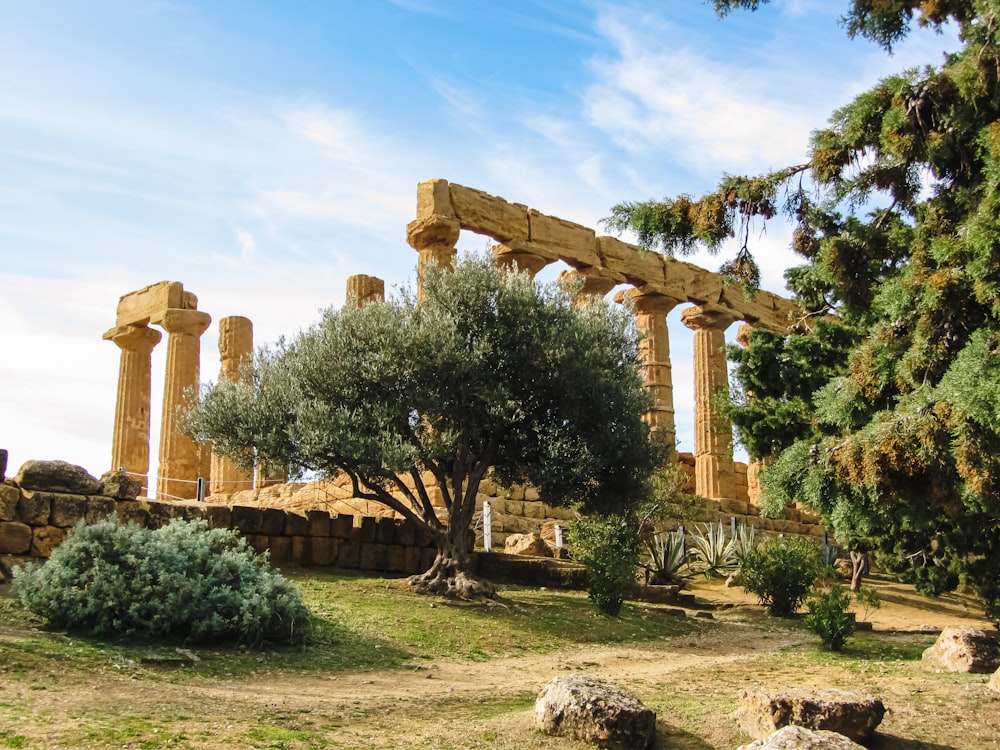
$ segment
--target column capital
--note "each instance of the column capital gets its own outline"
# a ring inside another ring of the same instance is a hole
[[[632,300],[637,314],[652,315],[657,314],[666,315],[678,305],[685,301],[661,292],[633,287],[616,293],[614,300],[622,304],[627,298]]]
[[[119,348],[125,351],[133,351],[143,354],[149,354],[162,337],[159,331],[145,326],[131,325],[113,327],[103,334],[103,339],[113,341]]]
[[[583,283],[579,288],[578,294],[604,297],[617,283],[614,279],[591,272],[583,271],[576,269],[569,269],[561,272],[557,279],[561,287],[569,292],[578,284]]]
[[[211,316],[207,313],[195,310],[181,309],[166,309],[163,314],[160,324],[170,335],[183,334],[199,336],[207,329],[211,322]]]
[[[686,327],[693,330],[716,330],[725,331],[737,318],[737,314],[728,308],[716,305],[705,305],[701,306],[693,306],[682,311],[681,320]]]
[[[424,218],[417,219],[407,224],[406,231],[407,241],[410,246],[419,251],[441,248],[448,248],[449,251],[454,252],[454,247],[460,237],[461,225],[457,218],[435,214]]]
[[[492,251],[496,262],[503,267],[514,268],[528,273],[533,277],[553,260],[539,252],[534,252],[530,243],[516,242],[493,245]]]

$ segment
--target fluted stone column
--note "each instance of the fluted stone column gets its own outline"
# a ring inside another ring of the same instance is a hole
[[[125,325],[111,329],[104,334],[104,339],[113,341],[121,350],[112,451],[112,470],[123,469],[142,481],[144,490],[148,491],[151,387],[151,351],[161,339],[160,332],[145,326]]]
[[[493,245],[493,254],[498,265],[512,269],[516,269],[529,274],[533,277],[552,261],[540,253],[532,252],[528,247],[503,244]]]
[[[583,297],[603,297],[616,286],[616,282],[610,278],[592,273],[583,272],[576,269],[568,269],[561,272],[557,279],[557,283],[568,292],[576,291]]]
[[[248,318],[240,316],[223,317],[219,323],[220,380],[227,379],[234,382],[240,378],[240,366],[251,358],[253,347],[253,324]],[[210,460],[210,494],[230,493],[253,488],[253,481],[251,475],[236,468],[230,458],[212,453]]]
[[[428,264],[435,264],[442,268],[451,268],[457,252],[455,246],[460,235],[461,227],[457,218],[434,214],[411,222],[407,226],[407,241],[419,254],[417,271],[418,287],[418,299],[422,298],[422,269]]]
[[[167,309],[162,316],[161,325],[169,333],[168,342],[159,454],[159,475],[162,479],[157,484],[157,494],[189,499],[196,496],[196,484],[177,480],[191,481],[208,474],[207,451],[178,431],[177,410],[185,404],[185,390],[199,386],[200,337],[212,320],[208,313],[185,309]]]
[[[695,421],[695,449],[696,493],[705,498],[735,498],[735,474],[733,462],[732,425],[722,414],[717,401],[721,392],[728,393],[728,368],[725,353],[725,331],[736,319],[729,310],[718,306],[703,306],[684,309],[681,316],[683,324],[694,331]]]
[[[383,279],[363,274],[349,276],[347,283],[347,290],[346,297],[348,304],[354,304],[360,307],[372,302],[385,300],[385,287]]]
[[[639,366],[645,387],[653,397],[653,406],[644,419],[650,426],[652,436],[671,452],[676,450],[676,433],[669,337],[665,316],[682,301],[657,292],[645,292],[634,288],[618,293],[616,301],[623,301],[626,295],[632,299],[635,307],[636,327],[640,337],[638,348]]]

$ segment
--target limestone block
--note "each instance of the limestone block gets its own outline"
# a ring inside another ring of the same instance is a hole
[[[62,461],[38,461],[32,460],[24,463],[15,477],[15,482],[24,490],[33,490],[88,495],[100,493],[100,482],[82,467]]]
[[[944,629],[934,645],[924,651],[921,661],[930,666],[952,672],[991,673],[1000,668],[1000,647],[996,637],[982,630],[970,627],[953,627]]]
[[[29,551],[32,541],[32,528],[26,524],[14,521],[0,521],[0,554],[6,554],[23,555]]]
[[[394,540],[397,545],[412,547],[416,545],[417,535],[417,528],[415,524],[409,521],[400,521],[396,527]]]
[[[343,539],[351,539],[354,533],[354,516],[346,514],[339,514],[330,518],[330,535],[336,538]]]
[[[505,554],[532,556],[547,557],[552,557],[553,553],[546,541],[539,535],[535,533],[524,534],[520,533],[508,536],[504,543],[504,550]]]
[[[17,488],[7,484],[0,484],[0,521],[10,521],[14,520],[21,494]]]
[[[800,511],[799,519],[801,523],[806,524],[817,524],[817,525],[822,523],[822,519],[819,515],[811,513],[804,511]]]
[[[719,500],[720,507],[720,511],[727,514],[744,515],[749,515],[749,503],[745,501],[734,499],[723,498]]]
[[[545,516],[549,519],[555,519],[561,521],[568,521],[577,517],[577,513],[573,508],[567,507],[560,507],[545,505]]]
[[[459,239],[461,227],[457,219],[441,216],[432,216],[411,221],[406,227],[406,237],[409,245],[418,250],[437,248],[445,249],[453,248]]]
[[[203,509],[203,516],[208,523],[210,528],[218,528],[227,529],[231,527],[232,523],[232,511],[230,507],[223,505],[214,505],[206,504]]]
[[[269,549],[270,539],[268,536],[260,534],[252,534],[250,535],[246,535],[245,539],[249,545],[254,551],[258,555],[262,554]]]
[[[242,535],[249,535],[260,534],[262,530],[263,518],[263,514],[261,509],[248,506],[233,506],[231,510],[232,514],[231,520],[232,528],[237,529]]]
[[[35,526],[47,525],[50,521],[53,492],[22,491],[15,516],[16,520]]]
[[[357,537],[360,542],[367,543],[375,543],[377,529],[375,518],[370,516],[361,517],[357,533]]]
[[[596,238],[596,248],[601,260],[597,265],[603,266],[614,276],[620,276],[632,284],[639,285],[650,284],[661,288],[666,282],[664,257],[660,254],[650,251],[643,251],[639,248],[612,237],[602,236]]]
[[[511,487],[509,496],[511,500],[518,501],[523,501],[525,498],[525,487],[519,484]]]
[[[524,488],[524,499],[527,501],[537,502],[541,499],[540,496],[539,490],[535,487],[531,485],[526,485]]]
[[[52,551],[66,540],[67,534],[67,530],[51,526],[40,526],[32,528],[32,537],[30,551],[31,556],[47,558],[51,556]]]
[[[309,541],[309,537],[303,536],[291,536],[291,543],[290,562],[297,565],[302,565],[307,564],[308,557],[307,553]]]
[[[50,523],[54,526],[65,528],[73,527],[80,521],[86,518],[88,507],[88,498],[82,495],[64,494],[52,494]]]
[[[309,523],[308,518],[304,512],[296,511],[288,511],[285,520],[284,533],[289,536],[304,536],[308,535],[309,529]]]
[[[386,548],[385,567],[381,569],[393,573],[401,573],[405,571],[406,563],[405,551],[407,548],[397,545],[391,545]]]
[[[330,537],[309,537],[307,548],[307,564],[315,566],[329,566],[337,564],[340,542]]]
[[[417,218],[424,218],[435,215],[457,218],[451,202],[450,185],[445,179],[433,179],[419,183],[417,187],[417,209],[416,214]]]
[[[836,689],[797,687],[775,693],[759,690],[744,690],[739,698],[737,718],[744,731],[756,738],[764,737],[785,726],[792,724],[814,730],[824,730],[836,732],[858,742],[863,742],[871,738],[884,716],[886,708],[880,699]]]
[[[530,533],[536,531],[540,524],[522,516],[504,515],[502,518],[502,523],[499,529],[505,531],[513,533]]]
[[[742,746],[737,750],[865,750],[863,746],[838,733],[824,730],[815,731],[794,725],[789,725],[782,728],[765,738],[757,740],[747,745]]]
[[[392,544],[395,540],[396,523],[395,519],[389,518],[381,518],[376,520],[375,525],[375,529],[374,542],[381,544]]]
[[[404,567],[402,572],[407,574],[412,575],[424,572],[427,569],[421,567],[421,559],[423,550],[417,546],[404,547]]]
[[[111,498],[103,496],[88,496],[86,499],[86,506],[84,518],[86,523],[92,524],[105,519],[110,518],[116,515],[116,501]]]
[[[723,286],[723,279],[717,274],[701,269],[697,269],[701,272],[693,276],[686,285],[687,299],[692,302],[701,305],[711,305],[718,304],[722,296]]]
[[[134,523],[140,526],[149,527],[151,523],[151,517],[149,511],[149,501],[140,499],[130,501],[121,501],[116,504],[116,511],[120,522],[124,524],[130,523]]]
[[[450,184],[451,203],[462,227],[477,233],[486,235],[500,242],[504,242],[517,238],[526,239],[530,238],[528,220],[528,209],[525,205],[509,203],[505,200],[475,189],[455,184]]]
[[[539,519],[545,519],[545,506],[540,502],[531,502],[525,501],[523,504],[523,513],[526,518]]]
[[[505,511],[507,515],[516,516],[524,516],[524,504],[522,500],[516,500],[512,498],[505,499]]]
[[[309,536],[314,537],[329,537],[331,534],[331,514],[325,511],[315,509],[307,511],[307,515],[309,526]]]
[[[116,326],[137,325],[145,325],[151,322],[158,323],[164,311],[169,308],[183,308],[185,303],[183,286],[180,282],[170,281],[163,281],[122,296],[117,305]]]
[[[489,500],[494,518],[496,518],[498,514],[503,514],[507,512],[507,501],[505,498],[497,496],[491,496],[487,499]]]
[[[285,536],[275,536],[270,538],[269,551],[270,562],[274,564],[281,564],[290,562],[292,557],[292,538]]]
[[[795,507],[789,506],[783,510],[783,515],[786,520],[798,523],[801,523],[801,511]]]
[[[141,494],[143,487],[143,482],[120,471],[108,471],[100,479],[100,492],[91,494],[99,494],[111,498],[133,500]]]
[[[335,563],[336,567],[351,569],[358,569],[360,566],[360,543],[354,540],[341,540],[338,545]]]
[[[494,499],[498,494],[498,486],[491,480],[487,478],[481,481],[478,490],[479,493]]]
[[[270,536],[277,536],[283,534],[285,530],[287,511],[279,508],[267,508],[263,509],[261,523],[261,533]]]
[[[537,698],[534,711],[536,727],[546,734],[567,736],[614,750],[635,750],[652,746],[656,731],[656,714],[635,697],[597,678],[581,674],[572,674],[555,678],[544,687]]]

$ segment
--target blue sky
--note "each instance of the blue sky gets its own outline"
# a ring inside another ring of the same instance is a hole
[[[163,279],[180,280],[211,316],[245,315],[253,320],[258,344],[306,328],[324,307],[342,304],[347,276],[368,272],[395,286],[412,279],[416,254],[405,242],[405,224],[414,218],[417,182],[443,177],[595,228],[613,203],[709,190],[723,173],[757,172],[802,161],[809,136],[835,109],[888,73],[939,60],[954,38],[919,31],[890,58],[868,42],[848,40],[836,22],[847,0],[778,0],[755,14],[737,13],[720,22],[701,0],[509,0],[337,0],[302,2],[139,0],[0,0],[0,446],[10,450],[10,474],[29,458],[69,460],[98,475],[109,468],[119,350],[100,335],[113,325],[118,296]],[[669,317],[681,450],[692,450],[690,337],[674,313]],[[775,223],[755,239],[767,289],[783,292],[782,272],[792,261],[786,228]],[[203,337],[202,380],[218,376],[215,325]],[[165,342],[154,350],[153,421],[157,430]],[[463,234],[462,248],[481,251],[484,239]],[[722,259],[698,256],[695,261],[714,269]]]

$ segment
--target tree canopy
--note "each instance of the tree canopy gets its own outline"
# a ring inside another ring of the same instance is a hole
[[[578,300],[557,285],[537,285],[528,275],[498,269],[491,257],[465,257],[452,270],[424,267],[420,302],[405,291],[392,301],[327,310],[317,325],[273,349],[259,350],[237,383],[224,381],[206,388],[186,418],[187,431],[245,468],[260,460],[297,469],[350,476],[355,496],[380,502],[429,532],[440,550],[434,566],[416,582],[428,590],[460,596],[491,595],[492,587],[470,575],[471,555],[467,538],[479,484],[491,467],[500,483],[532,482],[549,504],[578,506],[585,511],[618,512],[646,498],[658,453],[641,418],[650,405],[636,368],[636,337],[631,316],[601,300]],[[444,508],[434,506],[429,491],[430,476],[440,490]]]
[[[750,455],[775,462],[763,475],[767,511],[779,514],[787,502],[802,502],[822,513],[842,543],[879,552],[883,563],[915,579],[922,589],[938,593],[964,580],[978,590],[991,617],[1000,619],[1000,196],[1000,3],[995,0],[852,0],[842,21],[849,35],[866,37],[890,52],[915,23],[940,29],[947,23],[958,31],[962,47],[939,64],[891,75],[833,114],[827,126],[812,133],[810,151],[802,163],[760,176],[727,176],[706,196],[622,204],[612,209],[609,226],[635,230],[646,245],[682,254],[699,243],[715,249],[730,236],[739,237],[737,255],[722,269],[736,280],[754,286],[760,278],[747,240],[749,223],[785,213],[796,223],[792,246],[805,263],[786,272],[787,283],[809,315],[805,323],[784,337],[755,330],[745,351],[733,353],[742,390],[731,413]],[[755,10],[768,0],[712,0],[720,16],[737,9]]]

